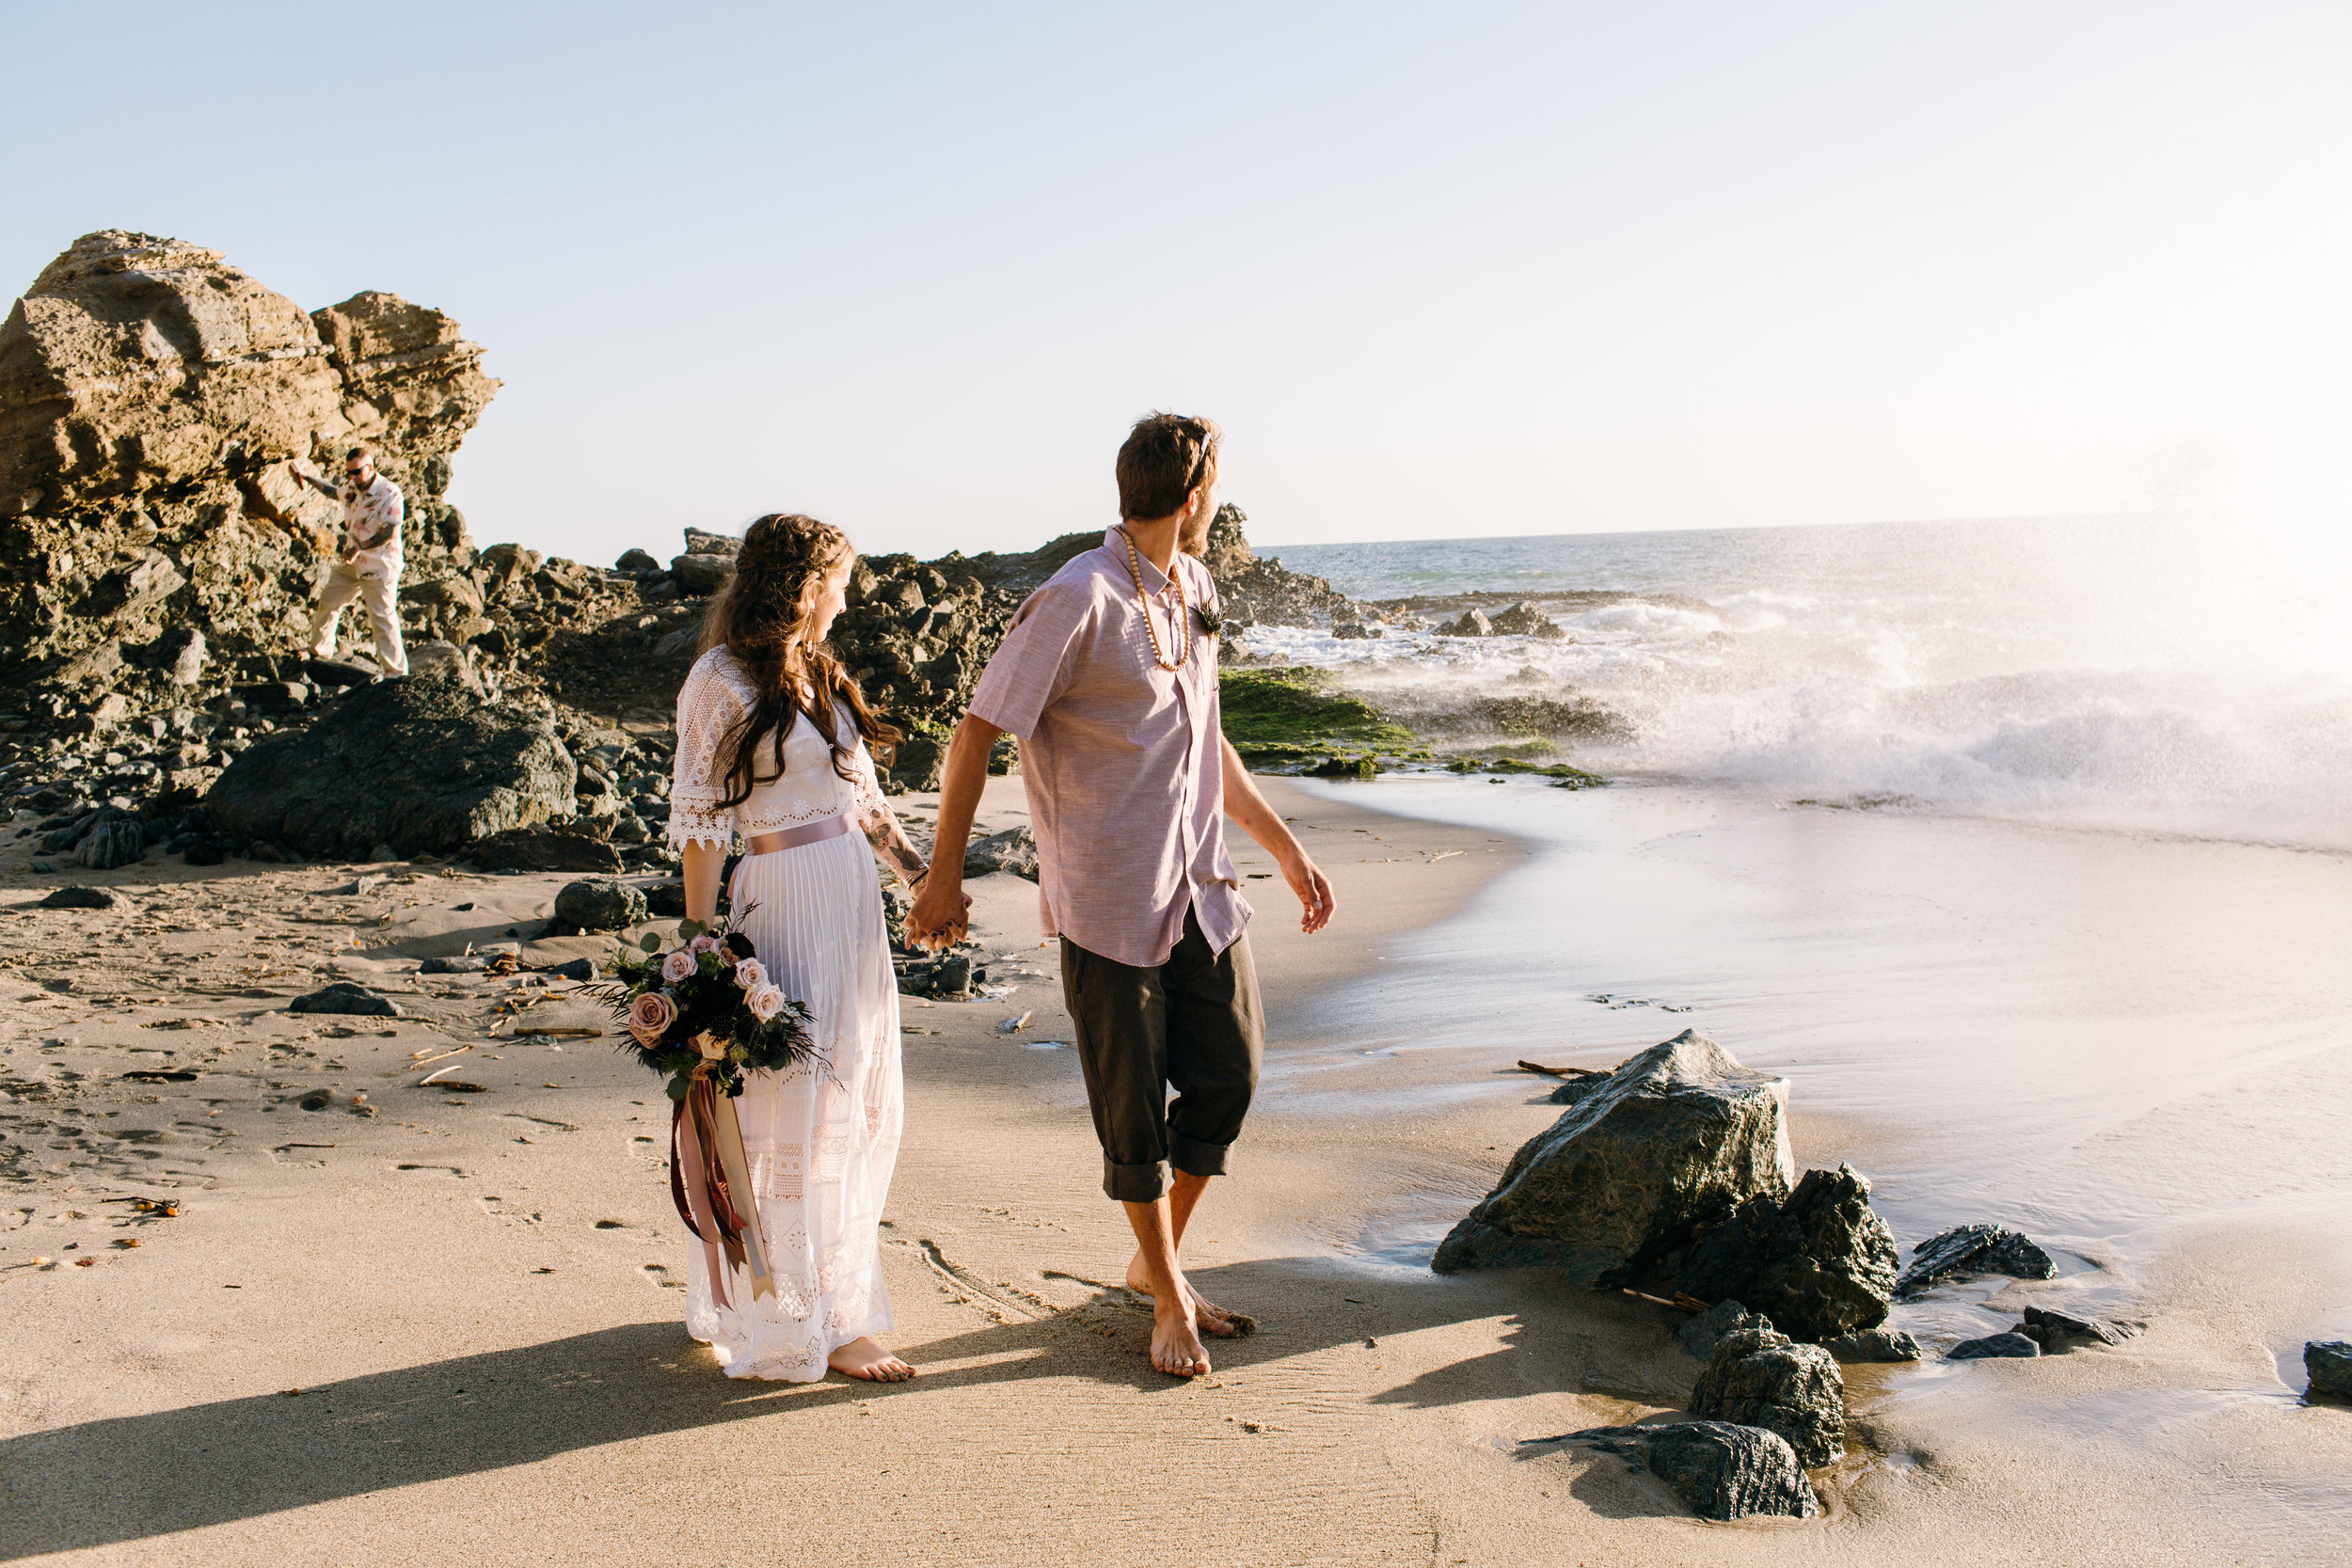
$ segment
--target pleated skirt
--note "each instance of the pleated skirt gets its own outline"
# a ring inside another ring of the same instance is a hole
[[[733,927],[749,937],[774,983],[812,1011],[817,1061],[784,1073],[752,1073],[737,1106],[778,1295],[754,1302],[747,1275],[731,1270],[725,1307],[714,1301],[703,1247],[689,1246],[687,1327],[694,1338],[708,1342],[729,1376],[805,1382],[823,1378],[834,1349],[894,1326],[880,1264],[878,1233],[902,1130],[903,1105],[898,1005],[875,865],[865,838],[852,832],[740,861],[732,886]]]

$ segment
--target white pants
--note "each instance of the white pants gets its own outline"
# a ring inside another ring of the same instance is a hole
[[[396,600],[402,562],[371,558],[364,554],[353,561],[335,561],[315,610],[311,627],[313,651],[318,657],[333,658],[337,645],[336,623],[342,610],[356,597],[361,598],[373,627],[375,650],[386,674],[405,675],[407,669]]]

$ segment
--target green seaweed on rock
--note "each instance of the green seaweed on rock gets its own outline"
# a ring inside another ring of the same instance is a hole
[[[1224,734],[1246,761],[1255,766],[1336,759],[1336,755],[1372,751],[1402,754],[1417,749],[1416,737],[1362,700],[1336,689],[1328,673],[1301,666],[1230,667],[1219,673]]]

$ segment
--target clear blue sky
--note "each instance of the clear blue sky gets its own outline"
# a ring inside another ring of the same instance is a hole
[[[1262,540],[1297,541],[2105,512],[2207,500],[2342,515],[2352,491],[2352,7],[2248,4],[1193,6],[47,5],[8,0],[0,272],[18,290],[79,232],[125,226],[197,240],[310,308],[376,286],[455,313],[506,387],[459,457],[457,494],[476,531],[595,561],[781,507],[829,516],[872,550],[1016,547],[1112,516],[1111,456],[1128,420],[1156,405],[1214,414],[1230,431],[1226,487]]]

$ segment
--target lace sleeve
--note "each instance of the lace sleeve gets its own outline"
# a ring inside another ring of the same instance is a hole
[[[743,697],[706,656],[691,672],[679,693],[676,713],[677,737],[667,838],[672,848],[681,851],[691,842],[725,852],[731,846],[736,828],[736,811],[721,803],[725,798],[725,764],[719,752],[730,732],[739,724],[747,710]]]
[[[866,821],[891,813],[879,781],[876,765],[868,750],[861,740],[856,749],[852,768],[852,813],[859,821]]]

